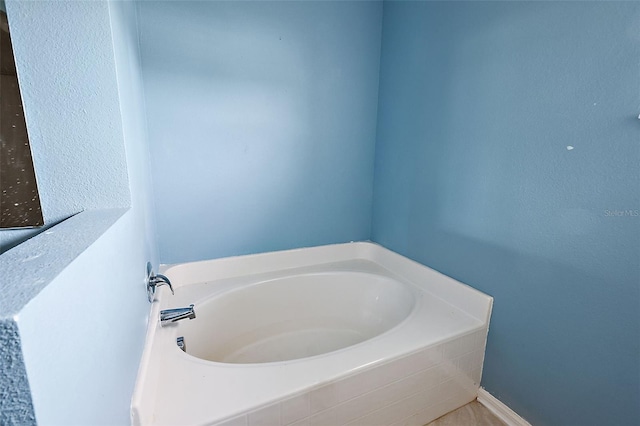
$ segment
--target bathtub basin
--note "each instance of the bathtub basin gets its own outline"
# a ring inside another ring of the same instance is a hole
[[[159,270],[173,281],[175,296],[161,286],[156,302],[152,303],[146,343],[132,401],[132,425],[239,425],[310,426],[424,424],[476,398],[480,380],[492,298],[435,271],[372,243],[352,243],[164,266]],[[161,327],[158,320],[159,310],[186,306],[195,304],[196,318]],[[176,343],[180,336],[186,344],[185,352]]]
[[[205,360],[224,363],[261,363],[293,360],[322,354],[348,347],[375,337],[391,329],[407,317],[415,304],[415,294],[409,286],[387,277],[370,273],[345,271],[299,274],[269,280],[246,286],[200,303],[197,309],[198,321],[189,321],[182,324],[181,331],[186,347],[186,353]]]

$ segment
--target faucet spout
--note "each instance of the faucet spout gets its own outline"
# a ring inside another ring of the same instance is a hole
[[[176,322],[183,319],[195,319],[196,317],[193,303],[190,306],[185,308],[181,308],[169,309],[160,311],[160,323],[162,327],[170,323]]]

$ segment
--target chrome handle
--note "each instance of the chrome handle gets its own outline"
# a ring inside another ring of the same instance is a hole
[[[175,294],[171,283],[169,279],[165,276],[161,274],[156,274],[150,277],[150,285],[155,285],[153,286],[158,287],[162,285],[168,285],[173,295],[174,294]]]
[[[146,286],[148,299],[151,304],[154,300],[156,291],[158,286],[167,285],[170,289],[173,295],[175,294],[171,283],[168,277],[164,275],[160,274],[155,274],[152,269],[151,263],[149,261],[147,264],[147,271]]]

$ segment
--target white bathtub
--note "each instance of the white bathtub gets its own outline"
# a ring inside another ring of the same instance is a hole
[[[474,399],[479,386],[492,298],[373,243],[352,243],[167,266],[161,270],[174,283],[174,296],[163,286],[152,308],[146,345],[132,402],[132,423],[136,425],[323,425],[422,425]],[[161,309],[187,306],[193,302],[197,317],[160,328],[158,318]],[[186,353],[176,346],[177,337],[184,337]]]

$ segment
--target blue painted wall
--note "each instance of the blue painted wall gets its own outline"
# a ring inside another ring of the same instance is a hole
[[[640,104],[640,2],[385,2],[375,177],[373,240],[496,297],[486,356],[482,386],[535,425],[640,425],[640,190],[640,122],[637,118]]]
[[[75,249],[76,241],[103,225],[104,218],[116,222],[72,261],[12,319],[17,322],[37,423],[45,425],[123,425],[129,423],[129,405],[144,343],[149,306],[144,288],[146,260],[150,260],[157,266],[158,257],[153,232],[153,218],[150,195],[149,164],[138,50],[135,5],[131,2],[10,2],[7,6],[30,134],[32,138],[36,172],[50,184],[41,186],[45,197],[67,200],[68,206],[87,211],[0,255],[2,297],[9,291],[18,293],[35,286],[43,287],[42,276]],[[42,238],[58,247],[58,256],[46,256]],[[25,290],[4,287],[22,280]],[[113,211],[117,205],[128,207]],[[25,253],[26,246],[35,248]],[[102,192],[90,196],[91,191]]]
[[[170,263],[365,239],[369,238],[370,228],[382,4],[376,2],[192,2],[140,1],[139,6],[142,62],[148,118],[160,255],[162,263]]]

